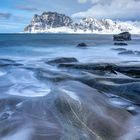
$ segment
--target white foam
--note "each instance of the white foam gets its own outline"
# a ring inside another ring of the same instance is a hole
[[[128,102],[119,98],[112,98],[108,100],[113,104],[117,106],[128,106],[132,105]]]
[[[27,97],[40,97],[45,96],[49,94],[51,90],[50,88],[42,88],[44,87],[40,88],[42,87],[31,89],[33,88],[29,88],[27,87],[23,88],[23,89],[19,86],[20,87],[12,88],[8,93],[8,94],[13,95]]]
[[[74,92],[66,90],[67,89],[62,89],[60,90],[64,92],[68,95],[73,99],[79,102],[80,104],[80,99],[79,98]]]

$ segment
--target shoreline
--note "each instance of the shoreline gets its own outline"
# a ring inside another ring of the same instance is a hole
[[[131,136],[132,140],[136,139],[140,137],[139,129],[140,121],[139,117],[140,113],[140,47],[139,49],[140,36],[134,36],[133,40],[129,42],[127,46],[114,46],[112,38],[112,35],[94,35],[46,34],[1,34],[0,37],[1,44],[0,59],[0,89],[1,93],[0,100],[1,105],[0,114],[0,140],[13,140],[17,139],[26,140],[58,140],[62,139],[71,140],[92,140],[96,139],[101,140],[128,140],[128,136]],[[84,41],[88,46],[82,47],[78,47],[77,44]],[[26,138],[22,137],[23,134]]]

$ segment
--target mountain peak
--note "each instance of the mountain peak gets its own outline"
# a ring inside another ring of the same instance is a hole
[[[29,25],[24,29],[24,32],[30,33],[45,32],[45,33],[50,32],[56,32],[75,33],[112,33],[112,34],[121,32],[128,31],[132,33],[140,33],[140,25],[139,21],[137,24],[132,22],[117,22],[110,19],[98,19],[90,17],[86,17],[84,18],[79,22],[73,22],[73,21],[70,17],[60,13],[48,11],[48,12],[45,11],[40,15],[35,14]]]

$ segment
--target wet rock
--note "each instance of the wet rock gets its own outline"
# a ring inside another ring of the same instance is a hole
[[[110,105],[108,100],[106,100],[106,97],[101,94],[97,91],[86,86],[85,85],[78,82],[65,82],[65,87],[63,84],[61,88],[61,89],[65,89],[63,93],[57,95],[62,96],[58,98],[57,97],[57,102],[56,106],[58,111],[59,111],[57,114],[61,113],[62,118],[64,122],[65,119],[70,121],[66,121],[67,122],[73,127],[74,126],[79,129],[90,128],[89,134],[90,132],[91,134],[91,139],[103,139],[108,140],[117,139],[118,135],[120,135],[120,128],[122,129],[119,124],[122,120],[126,120],[127,118],[130,114],[126,111],[117,108]],[[76,95],[79,99],[79,103],[74,101]],[[75,95],[74,98],[69,98],[72,96],[70,95]],[[70,94],[66,97],[64,93]],[[108,119],[107,114],[111,114],[110,115]],[[68,92],[67,91],[73,91],[71,92],[66,93]],[[119,122],[119,123],[116,123],[116,121]],[[80,89],[80,93],[79,91],[78,89]],[[122,123],[125,124],[125,123],[126,122]],[[68,129],[68,128],[69,127],[65,128]]]
[[[0,67],[12,65],[13,66],[21,66],[22,64],[17,63],[13,60],[7,59],[0,59]]]
[[[44,140],[48,139],[55,140],[61,139],[72,140],[103,140],[116,140],[127,133],[127,126],[133,123],[133,116],[136,117],[138,108],[133,109],[133,105],[124,103],[123,101],[118,103],[119,100],[114,100],[110,101],[104,93],[109,94],[113,94],[122,97],[133,102],[129,102],[136,105],[140,102],[140,80],[135,78],[129,77],[128,76],[132,76],[138,77],[138,73],[140,76],[140,66],[125,64],[127,65],[118,65],[106,63],[83,63],[67,62],[63,61],[58,61],[52,64],[58,64],[59,67],[68,69],[59,69],[55,70],[44,68],[34,68],[36,77],[36,79],[41,81],[41,83],[37,85],[40,86],[43,81],[46,85],[50,83],[52,87],[50,93],[43,97],[25,97],[21,99],[10,95],[5,99],[4,98],[0,100],[0,114],[1,118],[0,125],[0,139],[10,139],[8,135],[12,134],[16,136],[12,139],[17,139],[18,133],[20,129],[26,130],[28,132],[22,134],[33,137],[30,140]],[[101,75],[95,75],[96,71],[100,71]],[[5,109],[12,110],[12,115]],[[30,86],[25,86],[22,88],[30,89]],[[28,128],[33,128],[33,131],[29,132]],[[76,73],[85,73],[81,76]],[[130,126],[131,131],[135,126]],[[47,82],[50,78],[53,82]],[[107,73],[106,75],[102,75],[102,73]],[[57,80],[57,84],[53,83]],[[36,89],[31,87],[32,90]],[[139,123],[135,124],[139,126]],[[29,85],[28,80],[27,83]]]
[[[126,51],[126,49],[124,48],[114,48],[111,50],[120,51]]]
[[[140,83],[138,82],[134,83],[130,83],[117,86],[113,87],[115,88],[112,87],[113,90],[114,88],[113,92],[122,97],[124,97],[124,98],[129,100],[130,101],[134,102],[136,104],[140,105]]]
[[[136,56],[137,55],[140,55],[140,51],[135,51]]]
[[[139,78],[140,76],[140,66],[138,65],[135,66],[131,65],[129,66],[119,66],[116,68],[116,72],[117,70],[119,72],[127,75],[130,76],[137,78]]]
[[[7,59],[0,59],[0,66],[3,66],[12,65],[16,62],[15,61]]]
[[[82,70],[93,70],[108,71],[112,71],[114,68],[115,67],[117,66],[113,64],[103,63],[100,64],[96,63],[81,63],[71,64],[65,63],[63,64],[59,64],[59,66],[57,67],[64,68],[68,68]]]
[[[59,57],[61,58],[57,58],[47,61],[46,63],[51,65],[55,64],[66,63],[72,63],[77,62],[79,61],[75,58],[71,57]]]
[[[133,115],[138,115],[138,112],[135,108],[135,106],[129,106],[125,109]]]
[[[114,45],[123,46],[127,46],[129,44],[122,42],[115,42]]]
[[[4,117],[5,121],[0,121],[0,139],[10,139],[8,136],[12,133],[17,137],[12,139],[17,139],[19,130],[26,130],[28,133],[22,133],[31,136],[30,140],[56,140],[60,139],[73,140],[96,140],[94,139],[100,140],[104,139],[105,140],[113,140],[118,139],[127,132],[126,130],[128,125],[128,121],[132,118],[132,114],[125,110],[121,108],[112,105],[106,96],[97,90],[79,82],[73,81],[65,81],[58,84],[52,89],[51,93],[44,97],[30,98],[25,98],[25,100],[16,110],[10,119],[7,119],[8,117],[6,113]],[[104,69],[110,69],[109,64],[98,64],[98,67]],[[9,100],[4,102],[6,105],[10,103],[10,104],[15,106],[15,101],[13,104],[13,100],[9,98]],[[33,131],[29,131],[28,127],[33,129]],[[98,81],[95,79],[96,83]],[[17,106],[17,100],[16,103]]]
[[[139,82],[135,83],[127,83],[119,84],[111,82],[100,82],[99,78],[97,82],[97,78],[96,80],[85,79],[85,81],[81,80],[84,81],[82,82],[88,85],[93,88],[95,88],[102,92],[109,93],[113,94],[128,100],[129,101],[130,101],[137,105],[140,105],[140,87],[139,89],[140,84]]]
[[[74,64],[64,63],[63,64],[59,64],[58,66],[59,68],[72,69],[83,71],[91,72],[92,73],[97,74],[96,72],[101,75],[102,75],[104,71],[105,73],[108,72],[115,74],[118,74],[115,72],[118,72],[122,74],[137,78],[139,78],[140,76],[140,66],[138,65],[116,65],[112,63],[99,63],[101,64],[95,63],[78,63]]]
[[[85,43],[81,43],[76,46],[78,47],[86,47],[88,45]]]
[[[135,55],[135,53],[131,50],[125,50],[127,51],[123,51],[118,54],[120,55]]]
[[[40,70],[36,72],[36,74],[37,78],[41,80],[42,81],[47,79],[48,80],[52,82],[59,82],[67,79],[71,79],[71,76],[67,74],[55,71],[43,70],[40,69]]]
[[[10,115],[9,113],[3,113],[1,117],[0,116],[0,121],[2,121],[8,119]]]
[[[117,35],[114,35],[113,37],[115,42],[116,41],[130,41],[131,39],[131,34],[128,32],[124,32],[122,33],[121,33]]]
[[[126,50],[122,51],[118,54],[123,55],[130,55],[139,56],[140,54],[140,52],[138,51]]]

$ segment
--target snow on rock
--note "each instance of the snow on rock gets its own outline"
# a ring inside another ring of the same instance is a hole
[[[84,18],[78,22],[74,22],[71,18],[63,14],[60,14],[56,12],[44,12],[40,15],[34,15],[34,16],[30,23],[24,30],[25,33],[91,33],[110,34],[114,34],[122,32],[129,32],[133,34],[140,34],[140,23],[139,21],[131,22],[133,21],[123,22],[119,21],[115,21],[108,19],[97,19],[89,17],[90,18]]]

